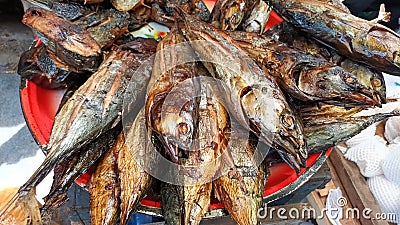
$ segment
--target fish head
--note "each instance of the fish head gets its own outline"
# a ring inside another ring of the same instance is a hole
[[[158,108],[162,108],[162,112],[157,113],[160,115],[157,119],[153,121],[153,126],[157,134],[159,139],[162,143],[170,155],[172,160],[177,162],[179,150],[188,151],[192,151],[193,147],[195,131],[196,118],[194,106],[193,102],[188,102],[178,109],[176,105],[168,105]]]
[[[328,66],[326,67],[315,68],[301,73],[297,83],[300,90],[305,94],[317,99],[334,104],[344,105],[349,107],[354,106],[381,106],[382,102],[370,85],[360,79],[352,73],[346,71],[342,68],[337,66]],[[367,82],[370,83],[369,79]]]
[[[291,157],[286,158],[294,159],[288,164],[297,170],[299,167],[299,165],[305,167],[305,162],[308,157],[308,152],[303,130],[303,126],[298,117],[289,109],[285,109],[279,112],[277,125],[278,129],[274,139],[275,147],[279,149],[283,150],[287,153],[290,153]]]
[[[375,71],[367,67],[353,61],[349,59],[344,59],[340,64],[341,67],[355,76],[356,80],[367,88],[371,89],[373,97],[376,101],[382,104],[386,103],[386,88],[384,80],[383,73]]]
[[[41,18],[46,16],[47,15],[47,11],[38,7],[32,7],[27,10],[26,11],[22,19],[22,23],[26,24],[27,25],[31,25],[36,22],[38,18]]]

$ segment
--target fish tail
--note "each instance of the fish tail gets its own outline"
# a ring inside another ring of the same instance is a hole
[[[0,224],[3,221],[7,221],[10,214],[16,212],[21,213],[26,216],[27,220],[26,224],[37,225],[42,225],[42,222],[40,214],[40,204],[36,198],[36,190],[34,187],[33,189],[27,190],[19,189],[17,193],[13,196],[1,210],[0,213]]]

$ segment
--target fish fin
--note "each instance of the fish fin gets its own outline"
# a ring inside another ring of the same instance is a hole
[[[20,212],[28,218],[26,224],[37,225],[42,225],[42,222],[40,214],[40,209],[41,205],[35,197],[37,189],[33,188],[29,190],[19,190],[6,204],[0,211],[0,222],[6,221],[7,216],[16,212]]]
[[[387,12],[385,9],[385,4],[382,3],[380,6],[380,10],[379,10],[377,18],[376,18],[372,20],[370,21],[374,23],[383,22],[389,22],[391,17],[391,12]]]
[[[23,197],[20,201],[20,204],[22,204],[25,211],[28,216],[28,223],[26,224],[37,225],[42,225],[42,222],[39,208],[40,210],[41,205],[36,198],[36,189],[34,188],[30,190],[28,194]]]

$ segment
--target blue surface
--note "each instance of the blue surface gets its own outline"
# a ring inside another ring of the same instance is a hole
[[[129,219],[128,225],[139,225],[156,222],[160,222],[163,221],[162,218],[152,216],[140,213],[137,213],[132,215],[130,221]]]

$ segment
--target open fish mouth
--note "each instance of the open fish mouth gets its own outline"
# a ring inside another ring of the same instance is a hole
[[[373,106],[382,107],[382,99],[379,94],[380,93],[371,93],[369,90],[367,94],[361,93],[350,94],[352,101],[357,102],[359,102],[361,106],[362,105],[369,104],[367,105]]]
[[[165,149],[166,150],[165,154],[170,157],[170,160],[175,163],[178,163],[181,152],[186,152],[193,151],[195,150],[192,145],[192,141],[184,142],[175,139],[172,135],[159,134],[158,137],[162,145]]]

